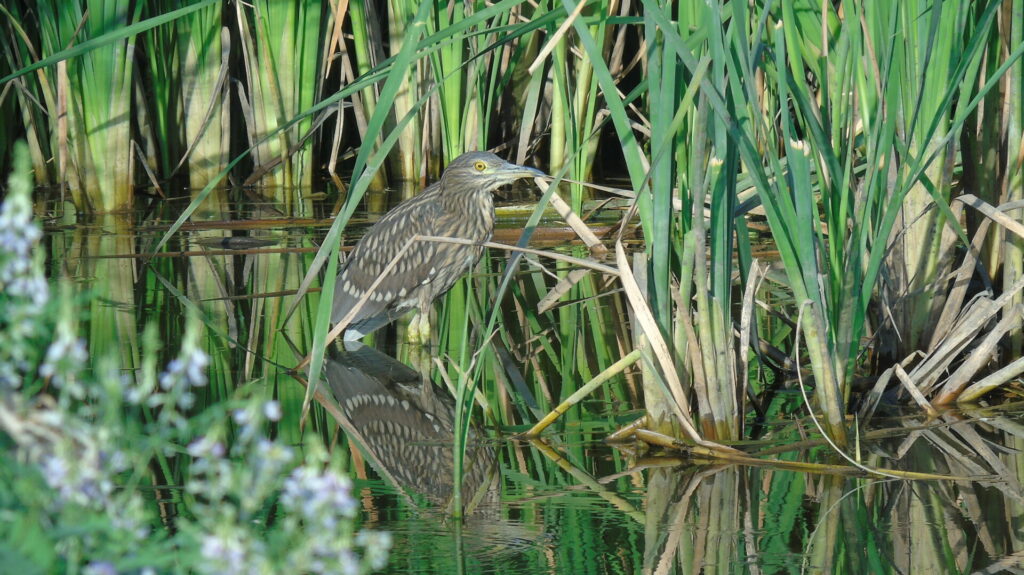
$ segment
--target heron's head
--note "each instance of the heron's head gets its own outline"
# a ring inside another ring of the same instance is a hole
[[[445,193],[457,193],[490,192],[502,186],[520,179],[545,175],[542,171],[535,169],[510,163],[489,152],[470,152],[461,155],[451,162],[445,170],[442,176],[442,186]]]

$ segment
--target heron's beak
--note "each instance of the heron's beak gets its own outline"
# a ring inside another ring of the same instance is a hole
[[[509,178],[519,178],[542,177],[546,178],[550,177],[542,171],[534,168],[512,164],[508,164],[507,166],[502,167],[500,171]]]

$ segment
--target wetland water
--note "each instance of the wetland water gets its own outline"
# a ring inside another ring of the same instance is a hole
[[[373,347],[333,350],[325,367],[325,388],[337,408],[315,408],[305,429],[297,425],[305,389],[287,373],[309,346],[314,304],[303,305],[288,323],[283,312],[312,259],[319,227],[306,222],[232,229],[221,214],[207,212],[177,236],[162,257],[147,258],[167,223],[109,218],[86,222],[47,222],[48,273],[69,276],[81,290],[96,293],[85,328],[91,355],[114,353],[127,371],[137,367],[143,326],[155,325],[171,358],[191,307],[203,314],[211,382],[196,409],[245,389],[280,400],[285,415],[273,432],[300,448],[305,434],[318,433],[345,458],[362,506],[362,525],[390,531],[395,541],[386,573],[917,573],[1016,572],[1024,555],[1024,504],[1020,483],[1024,429],[1022,407],[945,413],[933,422],[916,413],[875,418],[866,424],[859,448],[861,460],[872,466],[956,476],[956,480],[910,481],[809,473],[774,467],[751,467],[652,455],[631,444],[610,446],[601,439],[641,414],[627,380],[576,407],[538,442],[511,439],[537,420],[545,405],[568,395],[583,377],[574,372],[599,369],[602,358],[572,337],[582,320],[567,306],[552,329],[561,347],[578,351],[563,363],[511,345],[489,369],[500,366],[501,378],[481,369],[481,389],[491,397],[493,415],[478,419],[469,436],[464,484],[466,518],[458,523],[445,511],[451,496],[454,401],[441,379],[422,380],[423,359],[382,337]],[[845,464],[827,446],[806,438],[816,434],[810,420],[771,417],[761,423],[758,449],[784,460]],[[524,385],[544,381],[532,403],[500,390],[516,373]],[[530,305],[532,276],[517,284],[501,305],[515,310]],[[779,394],[776,405],[802,401],[797,392]],[[450,355],[426,364],[449,368]]]

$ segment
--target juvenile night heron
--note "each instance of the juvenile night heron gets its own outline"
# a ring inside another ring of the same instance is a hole
[[[542,171],[509,163],[490,152],[470,152],[460,156],[450,163],[439,180],[414,197],[403,202],[389,212],[364,235],[349,255],[336,280],[331,321],[337,324],[352,310],[394,259],[398,258],[394,266],[369,295],[346,329],[344,340],[356,340],[385,325],[411,309],[418,308],[419,314],[410,325],[408,339],[421,342],[429,340],[429,312],[433,301],[452,287],[454,283],[478,261],[482,252],[481,244],[491,238],[494,225],[493,190],[519,179],[544,175]],[[472,241],[474,246],[428,241],[416,241],[399,258],[398,253],[415,235],[459,238]]]

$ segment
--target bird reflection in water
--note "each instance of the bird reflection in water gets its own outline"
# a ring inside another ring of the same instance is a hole
[[[341,408],[339,423],[365,450],[365,455],[380,474],[397,486],[419,493],[440,507],[448,507],[452,501],[454,470],[453,443],[455,405],[452,397],[423,378],[420,373],[391,357],[358,342],[346,342],[332,349],[325,365],[326,382],[335,400]],[[482,442],[475,429],[469,430],[462,483],[464,514],[469,515],[476,510],[495,509],[499,495],[495,448]]]

